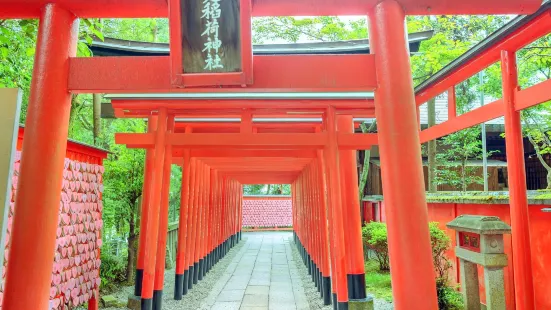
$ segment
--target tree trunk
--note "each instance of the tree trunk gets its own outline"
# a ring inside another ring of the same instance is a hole
[[[551,189],[551,166],[546,162],[541,153],[540,146],[534,141],[533,137],[529,134],[526,135],[533,146],[536,152],[538,159],[547,172],[547,176],[546,181],[547,179],[547,184],[546,189]],[[543,133],[544,136],[547,133]]]
[[[370,159],[371,150],[370,149],[364,151],[364,161],[362,169],[360,176],[359,191],[359,195],[360,207],[364,196],[365,188],[367,184],[368,174],[369,173]],[[376,124],[376,121],[373,121],[373,122],[369,128],[363,123],[359,125],[363,133],[368,133],[375,128]]]
[[[371,151],[369,150],[365,150],[364,153],[364,161],[361,174],[360,175],[359,194],[360,206],[364,196],[365,188],[367,184],[368,174],[369,173],[370,157]]]
[[[128,283],[133,283],[134,279],[134,272],[137,260],[137,243],[138,237],[136,233],[136,229],[135,212],[131,212],[130,216],[129,225],[128,249],[128,255],[126,271],[126,276]]]
[[[268,184],[267,186],[266,195],[269,195],[270,193],[271,188],[271,184]]]
[[[93,134],[94,144],[97,145],[99,136],[101,132],[101,101],[102,97],[101,94],[93,94]]]
[[[463,192],[466,192],[467,190],[466,170],[466,161],[465,159],[462,163],[462,184]]]
[[[428,142],[428,148],[427,146],[428,154],[428,192],[437,192],[437,184],[435,180],[436,178],[436,140],[432,140]],[[436,124],[435,99],[432,99],[427,102],[428,112],[428,127],[430,128]]]

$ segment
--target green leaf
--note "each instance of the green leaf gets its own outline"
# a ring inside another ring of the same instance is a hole
[[[91,36],[87,35],[85,37],[86,42],[90,45],[93,43],[93,38]]]
[[[103,33],[99,30],[95,28],[93,28],[93,33],[102,41],[104,41],[104,37]]]
[[[35,53],[35,49],[34,47],[30,47],[26,49],[26,55],[29,56],[33,56]]]

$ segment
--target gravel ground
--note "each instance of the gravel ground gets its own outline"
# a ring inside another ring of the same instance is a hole
[[[320,309],[327,310],[332,310],[333,306],[331,305],[327,306],[323,305],[323,300],[320,295],[311,277],[308,273],[307,269],[303,263],[302,259],[298,251],[294,242],[293,241],[291,246],[294,258],[293,262],[294,261],[297,267],[300,276],[303,283],[304,291],[308,300],[311,310],[316,310]],[[374,306],[375,310],[393,310],[394,308],[393,304],[386,301],[382,299],[378,299],[374,298]]]
[[[236,255],[245,243],[243,239],[239,244],[230,250],[226,256],[215,265],[203,279],[193,286],[193,288],[183,299],[178,301],[173,299],[175,275],[174,269],[165,271],[165,279],[163,295],[163,310],[192,310],[199,309],[204,299],[208,296],[211,289],[225,271],[235,255]],[[120,301],[126,304],[129,295],[133,294],[133,286],[122,287],[120,291],[111,294]],[[107,308],[101,308],[107,310],[119,310],[128,309],[125,307],[111,307]]]

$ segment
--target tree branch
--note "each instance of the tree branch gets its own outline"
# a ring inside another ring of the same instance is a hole
[[[551,166],[549,166],[540,153],[541,152],[539,146],[533,139],[530,133],[527,134],[529,140],[534,147],[536,151],[536,154],[539,160],[546,170],[549,171],[551,170]]]
[[[285,24],[278,23],[279,20],[278,19],[274,19],[275,23],[277,26],[286,27],[287,30],[294,30],[299,32],[303,34],[304,35],[308,36],[326,43],[326,39],[322,38],[324,37],[317,36],[313,34],[307,32],[303,30],[299,27],[295,28]]]

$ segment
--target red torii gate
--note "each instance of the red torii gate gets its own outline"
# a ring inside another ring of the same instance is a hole
[[[26,128],[27,135],[23,148],[33,148],[34,152],[25,152],[22,159],[17,208],[13,223],[12,244],[3,303],[5,309],[44,309],[48,307],[51,260],[55,242],[58,197],[69,117],[71,93],[111,92],[187,93],[192,92],[311,92],[374,91],[388,220],[394,296],[397,309],[436,309],[435,287],[432,269],[419,146],[419,137],[410,68],[403,25],[406,14],[482,14],[531,13],[539,7],[541,0],[502,0],[446,2],[435,0],[351,0],[303,1],[251,0],[251,16],[369,15],[373,55],[322,55],[255,56],[251,61],[255,81],[246,87],[180,88],[172,84],[171,57],[135,57],[75,58],[78,18],[141,17],[167,17],[169,4],[164,0],[100,0],[92,2],[83,0],[0,0],[0,18],[40,18],[36,55]],[[324,129],[330,128],[329,133],[313,133],[308,139],[274,136],[275,146],[295,146],[300,143],[325,150],[316,162],[325,161],[328,193],[327,202],[334,208],[341,204],[337,150],[339,146],[354,149],[356,141],[365,147],[372,139],[341,136],[334,131],[336,124],[332,106],[324,113]],[[156,134],[147,137],[155,146],[154,188],[160,191],[152,191],[153,200],[160,206],[165,146],[170,150],[171,145],[216,146],[213,136],[203,142],[198,139],[164,133],[169,125],[167,107],[158,106],[159,118]],[[514,99],[521,99],[522,92],[515,91],[514,57],[510,57],[515,47],[503,53],[507,82],[503,99],[507,106],[508,135],[514,141],[521,139],[518,109]],[[345,283],[345,252],[342,246],[342,215],[335,211],[327,218],[334,228],[330,233],[337,245],[332,253],[339,302],[348,298],[339,283]],[[533,309],[533,290],[530,282],[530,263],[523,254],[515,254],[515,279],[525,279],[517,285],[517,309]],[[519,176],[512,188],[513,229],[518,230],[514,245],[518,248],[525,244],[528,221],[523,205],[522,180]],[[306,183],[316,178],[315,169],[306,167],[307,176],[300,176],[295,186],[316,190]],[[303,213],[294,213],[303,223],[312,223],[314,209],[302,207]],[[51,177],[47,179],[35,179],[31,162],[42,162],[41,171]],[[513,177],[523,175],[522,158],[513,156]],[[151,245],[156,242],[158,230],[152,229],[145,243]],[[249,134],[249,145],[270,145]],[[144,256],[154,263],[156,252],[149,247]],[[522,91],[527,95],[536,93],[539,99],[545,97],[539,88],[533,92]],[[205,79],[200,83],[218,85],[215,75],[212,80]],[[231,146],[239,146],[237,137],[226,142]],[[294,201],[299,206],[313,206],[303,200],[298,201]],[[308,238],[307,249],[311,249],[315,238]],[[150,279],[153,275],[152,265],[147,265]],[[325,198],[320,196],[310,192],[310,197]],[[234,190],[236,185],[226,184]]]

